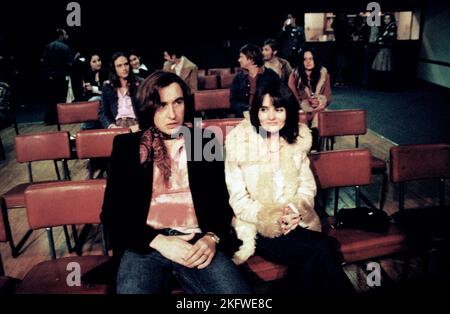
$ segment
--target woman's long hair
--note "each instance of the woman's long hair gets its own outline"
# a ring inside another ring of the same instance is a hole
[[[296,70],[301,80],[301,85],[310,87],[311,91],[314,92],[318,83],[320,79],[320,73],[322,66],[320,59],[314,49],[309,47],[310,48],[304,48],[299,54],[299,62]],[[304,64],[304,56],[306,52],[310,52],[312,54],[314,62],[314,67],[311,74],[310,78],[308,78]]]
[[[258,115],[259,111],[262,106],[264,96],[267,94],[271,97],[275,108],[283,107],[286,111],[286,119],[284,127],[279,132],[280,136],[286,140],[290,144],[295,143],[299,134],[299,104],[289,87],[280,81],[278,82],[270,82],[260,86],[257,89],[250,110],[250,120],[256,131],[258,134],[261,124]]]

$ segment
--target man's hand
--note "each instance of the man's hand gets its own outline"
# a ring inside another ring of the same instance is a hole
[[[209,235],[205,235],[196,242],[185,256],[184,259],[188,267],[192,268],[196,267],[200,269],[206,268],[211,262],[215,254],[216,250],[216,242]]]
[[[174,236],[165,236],[160,234],[156,237],[153,240],[150,244],[150,247],[154,248],[166,258],[172,261],[187,267],[191,268],[196,267],[189,264],[185,258],[192,249],[193,245],[187,242],[190,240],[196,235],[192,232],[191,234]]]

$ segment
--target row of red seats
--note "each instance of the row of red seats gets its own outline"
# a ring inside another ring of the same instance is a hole
[[[25,202],[30,228],[37,229],[70,224],[98,224],[105,185],[105,180],[87,180],[44,183],[30,186],[25,192]],[[338,187],[370,185],[371,172],[371,154],[366,148],[312,153],[310,156],[312,169],[320,189],[328,189]],[[433,178],[444,179],[450,177],[450,144],[407,145],[390,148],[392,182],[402,184],[408,181]],[[392,224],[386,233],[376,233],[350,229],[328,229],[324,231],[337,240],[345,262],[350,263],[402,253],[408,258],[407,236],[398,228]],[[82,257],[71,257],[38,264],[25,277],[16,292],[21,293],[105,293],[109,291],[109,287],[102,285],[86,285],[69,287],[63,277],[67,274],[66,268],[69,262],[77,262],[83,271],[87,271],[104,261],[108,257],[98,256],[86,256]],[[247,267],[262,280],[266,281],[281,278],[286,271],[286,267],[266,261],[260,257],[254,256],[247,263]],[[0,218],[0,241],[8,241],[7,224]],[[54,244],[49,236],[50,246]],[[408,266],[407,259],[404,265]],[[3,218],[5,214],[2,210]]]

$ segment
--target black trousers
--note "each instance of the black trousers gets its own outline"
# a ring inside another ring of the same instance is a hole
[[[47,84],[47,89],[46,93],[47,103],[47,110],[44,117],[45,124],[57,124],[57,112],[56,107],[57,103],[65,103],[66,101],[67,91],[68,87],[68,83],[64,77],[55,77],[51,79],[48,77]]]
[[[335,296],[354,295],[356,291],[343,270],[341,262],[340,254],[332,238],[322,233],[309,230],[298,227],[286,235],[275,238],[268,238],[258,235],[256,243],[256,253],[266,259],[273,262],[283,265],[288,266],[287,276],[276,287],[275,293],[296,294],[315,296],[324,295]]]

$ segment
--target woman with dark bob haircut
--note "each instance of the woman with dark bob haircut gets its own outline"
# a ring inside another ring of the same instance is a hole
[[[111,165],[106,188],[101,218],[110,241],[116,263],[120,262],[117,273],[117,293],[166,293],[172,273],[186,293],[249,293],[249,288],[230,258],[241,244],[232,231],[231,222],[233,212],[228,203],[228,196],[224,175],[223,159],[208,161],[202,155],[202,161],[188,159],[187,146],[193,147],[194,136],[183,136],[182,128],[185,122],[185,115],[190,105],[187,101],[190,91],[186,83],[175,74],[158,70],[145,79],[136,94],[139,105],[140,126],[143,131],[117,136],[114,141]]]
[[[314,209],[314,197],[316,193],[316,186],[307,155],[311,146],[311,133],[307,126],[299,123],[298,112],[298,104],[289,88],[281,82],[261,86],[257,91],[250,113],[250,122],[246,118],[228,134],[225,143],[226,154],[225,167],[225,176],[230,198],[230,204],[234,211],[236,218],[233,223],[238,237],[243,243],[232,259],[239,265],[256,253],[269,261],[288,266],[288,274],[280,289],[287,293],[316,294],[346,294],[355,291],[342,269],[337,249],[331,239],[321,232],[321,223]]]

